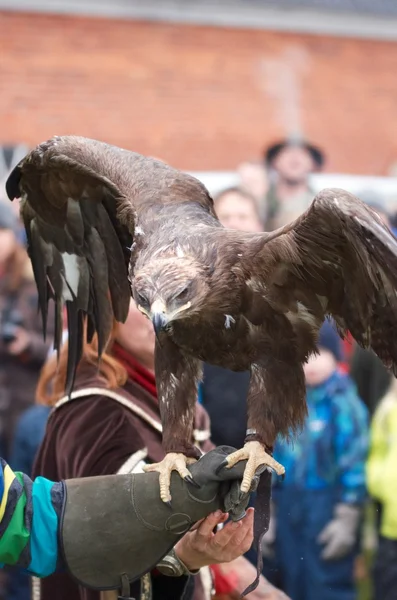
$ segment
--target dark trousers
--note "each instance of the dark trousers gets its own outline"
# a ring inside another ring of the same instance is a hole
[[[341,560],[323,561],[321,557],[322,546],[318,544],[317,537],[325,526],[332,519],[335,502],[333,490],[304,490],[286,489],[274,495],[277,513],[275,560],[267,563],[263,573],[275,584],[279,584],[291,600],[356,600],[356,593],[354,575],[354,562],[357,555],[357,548]]]
[[[378,550],[375,558],[373,571],[374,593],[374,600],[397,600],[397,541],[380,536]]]

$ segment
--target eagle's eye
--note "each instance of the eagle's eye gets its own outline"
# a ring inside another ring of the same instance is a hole
[[[138,292],[136,292],[136,298],[138,305],[143,306],[147,306],[149,303],[146,297],[142,294]]]
[[[187,286],[176,296],[176,300],[181,301],[183,301],[187,298],[189,290],[188,286]]]

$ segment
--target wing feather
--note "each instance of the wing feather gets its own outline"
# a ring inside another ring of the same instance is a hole
[[[99,354],[101,354],[109,338],[113,324],[113,316],[112,309],[109,297],[108,278],[108,266],[105,247],[97,230],[93,228],[87,238],[89,268],[91,273],[91,294],[93,309],[93,318],[95,325],[95,329],[98,336],[98,346]]]
[[[372,348],[385,364],[397,375],[397,338],[393,333],[397,327],[397,240],[376,214],[361,201],[342,189],[327,189],[319,193],[308,210],[294,222],[270,234],[251,239],[251,276],[259,280],[266,297],[274,307],[283,298],[285,310],[295,310],[298,302],[303,302],[306,308],[318,317],[319,323],[329,314],[334,318],[342,335],[349,331],[363,348]]]
[[[92,147],[87,150],[83,143],[70,149],[72,157],[68,155],[68,144],[59,137],[38,146],[10,174],[6,187],[10,199],[21,198],[21,214],[27,234],[28,247],[39,295],[39,305],[42,316],[44,334],[47,327],[48,303],[51,298],[56,302],[54,348],[59,352],[62,341],[62,313],[66,305],[69,343],[66,387],[69,394],[72,388],[78,363],[81,357],[84,340],[84,321],[87,316],[87,336],[90,341],[96,331],[98,335],[99,354],[101,354],[108,340],[113,324],[113,318],[123,322],[127,317],[130,299],[130,291],[128,279],[128,265],[133,234],[133,210],[128,220],[129,228],[122,224],[117,217],[118,206],[121,202],[125,211],[126,199],[114,183],[100,172],[102,145],[97,145],[98,156],[94,162]],[[90,153],[89,159],[85,160],[85,152]]]
[[[30,255],[32,263],[34,275],[38,292],[39,305],[42,318],[44,339],[46,338],[48,310],[48,293],[47,270],[52,264],[53,260],[51,246],[41,238],[37,223],[34,218],[30,223]]]
[[[124,317],[128,312],[130,299],[130,290],[128,280],[125,276],[125,270],[119,267],[124,263],[124,253],[121,247],[120,242],[111,220],[104,206],[98,204],[98,224],[97,229],[108,259],[108,282],[111,298],[114,316],[117,321],[122,321]]]
[[[49,297],[53,298],[55,302],[55,307],[54,348],[56,351],[58,358],[59,356],[63,335],[63,322],[62,318],[63,308],[63,301],[62,297],[63,287],[63,280],[61,272],[63,267],[63,262],[60,252],[53,246],[53,260],[52,264],[47,271],[47,276],[48,288],[50,291]],[[43,305],[40,301],[41,310],[43,310]]]
[[[84,336],[84,326],[83,313],[79,310],[73,301],[66,301],[66,307],[68,326],[68,354],[67,361],[66,384],[65,393],[69,395],[72,391],[75,379],[76,369],[76,365],[78,365],[82,355]]]

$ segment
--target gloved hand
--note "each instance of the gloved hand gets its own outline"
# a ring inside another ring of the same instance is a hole
[[[226,494],[224,500],[224,511],[228,513],[232,521],[236,522],[242,519],[246,515],[246,511],[250,498],[251,493],[256,491],[259,483],[260,475],[265,471],[266,467],[259,467],[252,481],[249,492],[245,493],[241,493],[241,483],[240,479],[234,479],[231,483],[229,491]],[[223,468],[219,474],[222,477],[228,476]],[[235,471],[233,477],[237,477],[237,472]],[[239,463],[237,463],[233,469],[236,469]]]
[[[81,584],[94,589],[129,589],[129,584],[154,568],[184,534],[197,522],[216,510],[228,511],[234,521],[244,516],[249,500],[249,494],[240,495],[240,488],[246,461],[242,461],[229,469],[219,469],[226,456],[234,451],[232,447],[222,446],[207,453],[196,462],[188,467],[196,485],[186,482],[175,471],[171,477],[172,505],[168,506],[159,497],[159,476],[156,472],[85,478],[65,481],[65,503],[60,530],[64,562],[71,573]]]
[[[274,545],[276,537],[276,512],[274,502],[270,502],[270,518],[268,531],[267,531],[262,540],[262,554],[264,558],[270,559],[274,557]]]
[[[335,505],[334,517],[325,527],[321,532],[317,539],[319,544],[325,544],[321,556],[325,560],[337,560],[342,558],[348,554],[352,549],[357,539],[357,533],[361,515],[361,510],[360,506],[343,503]]]

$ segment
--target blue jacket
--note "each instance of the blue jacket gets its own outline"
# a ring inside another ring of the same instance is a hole
[[[307,490],[317,490],[332,488],[336,494],[337,502],[361,503],[366,497],[365,476],[365,465],[368,449],[368,415],[367,410],[357,394],[356,389],[350,377],[336,371],[330,378],[319,386],[307,388],[308,416],[302,432],[293,443],[278,439],[275,447],[274,458],[285,466],[286,474],[283,483],[279,479],[275,484],[275,493],[289,486]]]

